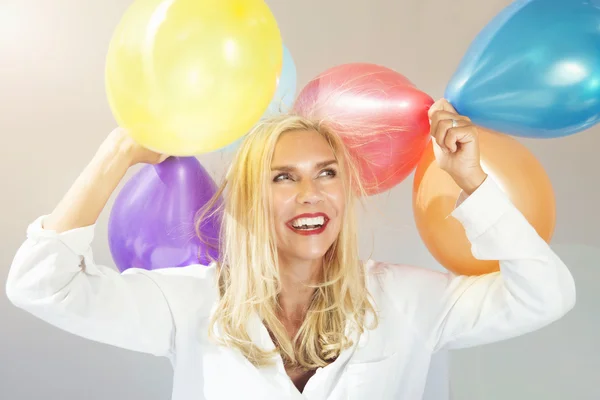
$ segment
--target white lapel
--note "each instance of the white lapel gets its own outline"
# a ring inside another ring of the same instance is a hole
[[[316,399],[323,400],[327,399],[329,395],[339,381],[343,374],[347,364],[351,358],[359,344],[360,338],[358,331],[351,322],[347,322],[345,329],[345,335],[351,339],[353,344],[348,348],[343,350],[335,361],[327,366],[317,370],[314,376],[310,379],[305,388],[304,393],[307,399]]]
[[[282,357],[277,353],[273,356],[274,366],[260,368],[261,375],[270,382],[275,384],[281,389],[281,393],[279,399],[302,400],[307,399],[297,389],[287,374],[283,362]],[[267,329],[261,319],[255,311],[250,315],[247,326],[248,333],[254,344],[267,351],[275,350],[275,346]]]
[[[249,373],[254,374],[265,380],[266,385],[261,385],[265,391],[261,391],[266,400],[274,399],[281,400],[325,400],[341,377],[347,364],[362,340],[353,324],[348,321],[345,328],[345,333],[353,342],[352,346],[342,351],[334,362],[323,368],[318,368],[315,374],[308,382],[303,392],[299,392],[287,374],[281,357],[278,353],[273,356],[274,365],[266,367],[257,368],[250,363],[240,352],[236,350],[237,355],[242,358],[245,365],[250,369]],[[252,342],[263,350],[269,351],[274,350],[275,346],[267,329],[256,312],[252,312],[247,323],[247,331]],[[218,322],[215,331],[217,335],[221,334]],[[267,391],[267,387],[272,388]]]

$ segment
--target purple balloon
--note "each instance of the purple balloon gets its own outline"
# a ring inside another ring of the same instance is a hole
[[[114,261],[121,272],[129,268],[141,268],[149,270],[164,268],[180,267],[193,264],[209,265],[210,261],[218,256],[218,249],[220,225],[220,212],[202,221],[200,227],[202,241],[196,233],[195,224],[198,211],[210,200],[217,190],[217,185],[195,157],[171,157],[158,165],[148,165],[144,167],[128,181],[118,195],[111,211],[108,230],[110,250]]]

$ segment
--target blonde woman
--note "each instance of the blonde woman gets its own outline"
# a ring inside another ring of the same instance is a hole
[[[28,237],[17,253],[8,277],[7,292],[11,302],[53,325],[80,336],[127,349],[168,357],[174,366],[173,400],[421,399],[432,354],[441,349],[474,346],[525,334],[559,319],[575,305],[575,289],[571,273],[479,165],[478,129],[443,99],[431,108],[430,115],[438,162],[463,190],[460,203],[451,215],[462,223],[472,244],[473,255],[481,259],[500,259],[501,272],[475,277],[457,276],[414,267],[359,260],[354,206],[361,189],[356,170],[340,139],[324,125],[295,116],[284,116],[261,124],[245,139],[225,179],[222,254],[216,263],[155,271],[130,269],[122,274],[94,262],[90,248],[97,217],[129,167],[138,163],[159,163],[164,157],[135,145],[121,129],[113,132],[51,215],[39,217],[28,229]]]

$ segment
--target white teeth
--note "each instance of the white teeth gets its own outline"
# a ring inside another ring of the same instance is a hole
[[[325,224],[325,219],[322,215],[318,217],[312,218],[299,218],[293,221],[292,224],[295,228],[303,228],[319,227]]]

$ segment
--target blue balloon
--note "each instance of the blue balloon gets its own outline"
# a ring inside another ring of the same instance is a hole
[[[297,71],[296,66],[291,54],[285,45],[283,48],[283,59],[282,68],[278,82],[277,89],[272,100],[267,109],[260,120],[290,111],[294,102],[297,89]],[[244,137],[243,137],[221,149],[226,152],[236,151]]]
[[[458,112],[472,119],[476,124],[511,135],[532,138],[552,138],[570,135],[585,130],[600,121],[600,0],[518,0],[504,10],[483,29],[471,45],[446,89],[445,97],[454,105]]]
[[[291,54],[285,45],[283,48],[283,60],[281,73],[280,75],[276,92],[264,116],[267,117],[290,111],[294,102],[297,88],[297,72],[295,64]]]

